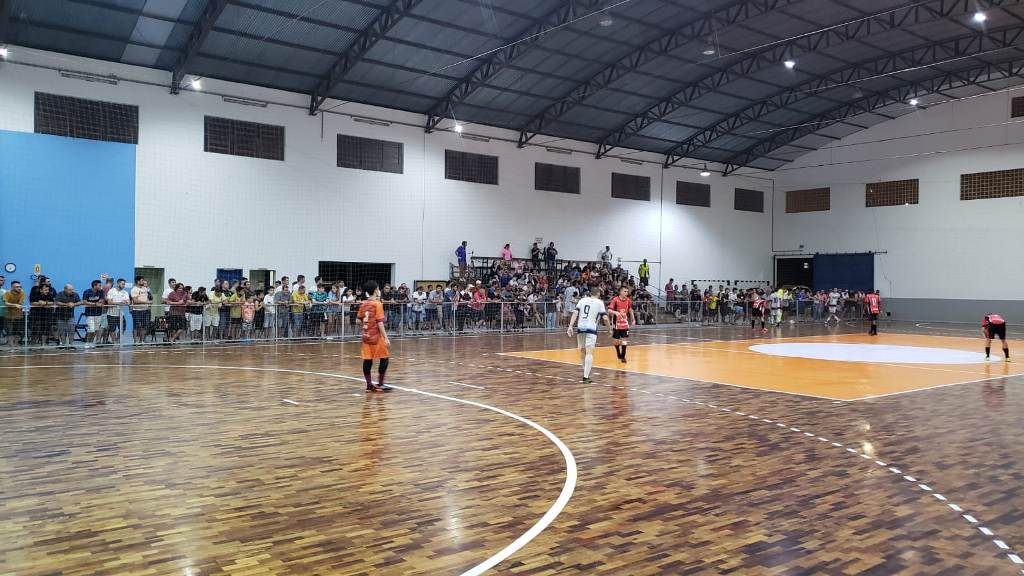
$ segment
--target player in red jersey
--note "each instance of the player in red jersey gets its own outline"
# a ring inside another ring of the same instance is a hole
[[[878,329],[877,322],[881,309],[880,291],[876,290],[873,292],[868,292],[865,296],[864,303],[871,320],[871,327],[869,331],[869,335],[878,335]]]
[[[760,319],[761,328],[763,333],[767,333],[767,329],[765,325],[765,317],[767,314],[767,308],[768,302],[762,298],[761,292],[754,290],[754,298],[751,304],[751,328],[754,329],[756,320]]]
[[[984,316],[981,329],[983,336],[986,340],[985,349],[986,357],[986,361],[990,360],[990,352],[991,340],[997,337],[1002,341],[1002,346],[1006,362],[1010,362],[1008,346],[1006,339],[1006,322],[1000,315],[992,313]]]
[[[617,356],[622,363],[626,363],[626,351],[628,344],[628,332],[630,325],[635,325],[636,321],[631,298],[629,296],[629,289],[624,286],[620,290],[618,296],[613,297],[609,308],[614,316],[613,343],[617,352]]]

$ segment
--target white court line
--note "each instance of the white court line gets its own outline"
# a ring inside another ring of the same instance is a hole
[[[471,388],[480,389],[484,389],[484,387],[482,386],[468,384],[454,381],[450,381],[447,383],[451,384],[458,385]]]
[[[283,402],[294,405],[299,405],[299,402],[294,401],[289,399],[282,399],[282,403]]]
[[[492,411],[528,425],[541,433],[558,448],[564,459],[566,467],[566,478],[559,496],[543,516],[525,532],[504,548],[483,561],[462,573],[461,576],[478,576],[502,562],[517,552],[549,526],[565,507],[572,496],[577,480],[578,473],[575,458],[567,446],[554,434],[542,426],[526,418],[499,408],[477,402],[406,387],[391,385],[392,388],[444,400],[452,401]],[[183,368],[216,369],[290,373],[343,379],[364,382],[363,378],[331,373],[275,368],[199,365],[154,365],[91,364],[84,367],[95,368],[111,367],[137,369],[155,368],[159,369],[174,368]],[[81,368],[83,365],[44,365],[40,366],[0,366],[0,369],[60,368]]]

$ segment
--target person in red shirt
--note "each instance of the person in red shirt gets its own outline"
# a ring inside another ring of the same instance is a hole
[[[389,362],[389,349],[390,343],[385,328],[385,318],[384,307],[380,300],[381,294],[377,282],[371,280],[364,283],[364,291],[368,299],[361,304],[358,311],[358,318],[362,328],[362,339],[361,356],[363,360],[363,371],[366,382],[366,391],[371,392],[389,392],[392,388],[384,384],[385,377]],[[374,385],[371,378],[371,373],[374,359],[379,359],[378,384]]]
[[[767,329],[765,325],[765,317],[767,314],[767,301],[763,299],[761,293],[755,289],[751,306],[751,328],[755,329],[755,322],[760,319],[762,333],[766,333]]]
[[[869,315],[871,322],[871,326],[869,331],[869,335],[878,335],[877,321],[881,310],[881,300],[879,291],[875,290],[874,292],[869,292],[865,295],[864,302],[865,307]]]
[[[628,344],[628,330],[630,326],[636,324],[635,314],[633,308],[633,304],[629,294],[629,289],[625,286],[620,288],[619,295],[613,298],[609,308],[614,316],[614,327],[612,335],[613,343],[615,347],[618,357],[622,363],[626,363],[626,351]]]
[[[984,316],[981,329],[983,336],[986,340],[985,349],[986,361],[990,361],[990,350],[991,340],[997,337],[1002,341],[1002,346],[1006,362],[1010,361],[1008,346],[1006,339],[1006,322],[1000,315],[993,313]]]

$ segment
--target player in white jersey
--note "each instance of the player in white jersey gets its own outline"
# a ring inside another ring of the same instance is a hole
[[[841,323],[840,319],[837,314],[839,303],[841,299],[841,296],[837,289],[833,289],[828,295],[828,309],[829,315],[825,322],[826,325],[830,325],[831,320],[835,318],[837,326]]]
[[[598,323],[602,322],[611,332],[611,326],[606,311],[604,303],[600,298],[591,296],[588,290],[584,289],[583,296],[578,302],[572,314],[567,332],[569,336],[573,337],[573,326],[577,326],[577,343],[581,353],[583,369],[583,383],[591,383],[590,374],[593,363],[593,350],[597,341]]]
[[[771,325],[776,326],[781,325],[782,321],[782,308],[783,298],[782,289],[780,288],[770,293],[768,298],[770,306],[771,314],[769,321]]]

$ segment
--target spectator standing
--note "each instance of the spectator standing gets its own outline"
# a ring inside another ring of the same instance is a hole
[[[412,318],[411,323],[413,324],[416,331],[420,331],[423,321],[428,299],[428,294],[424,291],[422,287],[418,287],[412,296],[412,302],[411,306],[412,312]]]
[[[166,300],[169,295],[174,291],[177,284],[176,279],[172,278],[168,280],[168,286],[164,290],[162,294],[162,300]]]
[[[135,283],[130,293],[132,321],[133,321],[133,334],[135,343],[143,343],[150,321],[150,306],[152,303],[152,294],[148,286],[147,279],[138,275],[135,279]]]
[[[510,248],[510,244],[506,243],[502,251],[502,259],[504,263],[508,266],[510,266],[512,261],[512,252]]]
[[[189,297],[184,284],[177,283],[174,290],[167,297],[167,303],[169,308],[167,334],[167,343],[173,343],[177,342],[185,331],[187,326],[186,319],[186,309]]]
[[[540,268],[541,253],[542,251],[537,242],[534,242],[531,248],[531,262],[532,266],[535,271],[539,270]]]
[[[265,335],[272,336],[272,332],[277,324],[277,308],[275,305],[274,299],[276,288],[271,285],[262,298],[262,305],[264,313],[264,318],[263,327]]]
[[[107,340],[111,343],[120,343],[121,333],[123,327],[122,320],[124,313],[125,307],[130,301],[130,296],[126,289],[126,279],[120,278],[116,281],[116,285],[112,285],[106,293],[106,301],[108,306],[106,309],[107,319]]]
[[[86,338],[86,348],[92,347],[96,341],[99,333],[102,327],[103,307],[105,302],[103,296],[102,286],[100,280],[94,280],[91,284],[91,288],[84,291],[82,299],[85,303],[85,312],[87,333]]]
[[[200,286],[197,290],[191,293],[187,313],[188,311],[189,328],[191,332],[191,339],[198,342],[203,340],[209,317],[206,313],[210,300],[206,287]]]
[[[291,310],[293,337],[299,337],[303,335],[305,315],[310,303],[310,298],[304,285],[298,284],[297,290],[291,294],[291,301],[292,303]]]
[[[553,241],[551,241],[545,251],[545,267],[549,275],[555,273],[555,263],[557,258],[558,252]]]
[[[66,284],[63,290],[55,296],[57,331],[59,344],[58,349],[72,349],[75,338],[75,323],[74,308],[81,303],[81,299],[71,284]]]
[[[273,304],[277,317],[276,337],[281,338],[288,338],[291,324],[290,317],[291,290],[286,278],[283,278],[280,290],[274,293]]]
[[[241,335],[242,313],[242,305],[246,299],[244,292],[239,283],[236,289],[230,292],[224,305],[227,307],[229,320],[228,323],[228,339],[238,339]]]
[[[327,308],[328,293],[324,289],[323,284],[317,284],[314,292],[309,295],[311,304],[309,319],[310,319],[309,326],[310,335],[316,337],[323,337],[324,333]]]
[[[643,290],[649,285],[650,275],[650,268],[646,257],[638,268],[638,273],[640,286]]]
[[[3,302],[6,308],[6,322],[8,333],[8,342],[12,347],[22,345],[25,336],[24,315],[24,306],[26,295],[22,288],[22,283],[16,280],[11,282],[11,289],[3,294]]]
[[[6,282],[6,278],[0,274],[0,342],[1,344],[6,333],[5,321],[6,315],[6,306],[3,299],[4,294],[8,291],[4,287]]]
[[[468,243],[467,241],[464,241],[456,248],[455,253],[457,257],[458,264],[460,272],[460,277],[466,278],[467,260],[467,254],[466,250]]]
[[[30,326],[30,344],[34,342],[43,345],[47,344],[52,332],[55,328],[54,307],[54,295],[48,282],[40,285],[38,290],[33,290],[34,298],[30,301],[31,311],[29,320]]]
[[[599,252],[599,258],[603,265],[606,269],[610,269],[613,256],[610,246],[606,246],[603,250]]]

